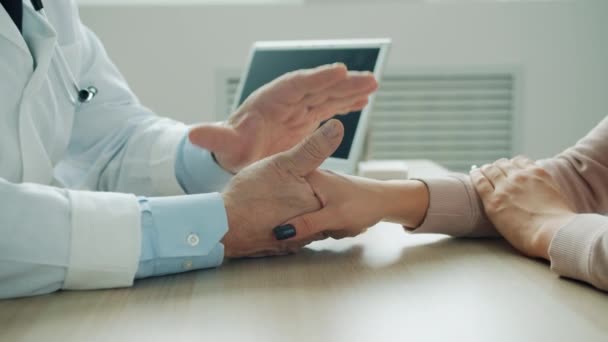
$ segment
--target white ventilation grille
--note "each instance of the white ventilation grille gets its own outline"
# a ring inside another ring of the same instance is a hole
[[[376,98],[370,122],[370,132],[367,144],[367,159],[431,159],[453,171],[467,171],[473,163],[479,165],[504,157],[512,156],[514,149],[514,133],[516,105],[516,74],[512,72],[485,72],[447,73],[413,73],[407,72],[389,73],[384,76]],[[219,119],[224,119],[231,110],[239,81],[239,73],[225,71],[218,74],[218,89],[223,89],[218,96],[218,113],[224,113]]]
[[[509,73],[425,74],[386,74],[377,96],[370,126],[371,130],[368,143],[368,159],[431,159],[452,170],[467,171],[473,163],[478,165],[511,155],[513,151],[513,122],[515,102],[515,76]]]

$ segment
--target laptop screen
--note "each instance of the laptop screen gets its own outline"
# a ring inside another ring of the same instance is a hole
[[[253,56],[246,80],[243,86],[243,90],[239,99],[238,105],[242,104],[249,95],[262,86],[284,74],[295,70],[313,68],[318,66],[340,62],[345,64],[349,70],[373,72],[380,52],[380,48],[339,48],[317,49],[291,49],[286,48],[281,50],[256,50]],[[344,139],[332,157],[344,159],[348,159],[361,113],[360,111],[335,117],[343,123],[345,130]]]

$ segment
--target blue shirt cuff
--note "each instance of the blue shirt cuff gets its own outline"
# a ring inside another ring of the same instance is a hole
[[[221,192],[226,184],[229,182],[233,175],[225,170],[215,162],[210,152],[192,144],[189,140],[186,134],[180,143],[177,154],[175,168],[176,177],[181,186],[186,193],[190,194],[214,192]]]
[[[140,198],[139,202],[142,210],[142,250],[136,278],[142,278],[188,271],[219,266],[223,262],[224,248],[220,241],[228,230],[228,224],[223,200],[220,194],[216,193],[184,196],[149,198]]]

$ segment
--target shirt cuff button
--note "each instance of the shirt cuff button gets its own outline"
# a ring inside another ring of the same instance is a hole
[[[191,233],[193,234],[188,235],[187,239],[187,243],[192,247],[194,247],[198,245],[200,241],[199,237],[197,234]]]

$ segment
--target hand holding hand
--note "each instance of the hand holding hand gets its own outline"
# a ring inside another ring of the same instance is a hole
[[[309,175],[307,179],[322,204],[322,209],[299,217],[291,221],[300,232],[313,232],[324,231],[324,235],[336,238],[342,238],[358,235],[382,220],[399,223],[409,227],[417,227],[425,215],[428,204],[428,190],[422,182],[416,181],[381,181],[317,170]]]
[[[273,228],[296,216],[320,209],[321,206],[313,190],[306,180],[307,176],[321,165],[323,161],[332,154],[339,145],[343,136],[343,127],[338,120],[331,120],[325,124],[306,140],[290,150],[260,161],[239,172],[230,182],[223,194],[228,220],[229,230],[222,241],[225,247],[225,256],[230,257],[239,257],[283,254],[302,247],[313,240],[324,237],[312,228],[305,231],[297,230],[297,239],[277,241],[272,232]]]
[[[575,214],[549,173],[525,157],[517,157],[511,160],[501,159],[493,163],[471,171],[472,181],[483,202],[484,208],[486,213],[500,234],[517,249],[526,255],[534,257],[549,259],[548,251],[551,240],[559,228],[566,224],[573,218]]]
[[[300,70],[283,75],[254,92],[222,125],[202,124],[192,129],[189,134],[189,138],[192,143],[213,152],[216,159],[221,166],[232,173],[236,173],[248,165],[258,160],[289,149],[313,132],[322,122],[337,114],[343,114],[362,109],[368,102],[368,97],[377,87],[377,82],[370,72],[348,72],[344,64],[334,64],[307,70]]]

